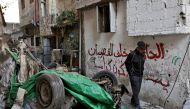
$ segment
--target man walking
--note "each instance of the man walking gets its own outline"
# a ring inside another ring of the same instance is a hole
[[[131,100],[131,104],[135,106],[136,109],[141,109],[139,99],[139,94],[141,87],[142,80],[144,68],[144,64],[145,60],[144,57],[146,45],[143,41],[139,41],[137,44],[137,46],[135,50],[130,53],[129,54],[126,60],[125,61],[125,65],[127,70],[129,74],[130,81],[133,94]]]

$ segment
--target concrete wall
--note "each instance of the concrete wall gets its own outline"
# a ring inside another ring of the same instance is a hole
[[[129,37],[126,28],[127,23],[126,12],[126,0],[120,0],[117,4],[117,10],[116,25],[117,29],[115,33],[97,33],[97,24],[96,7],[87,8],[83,10],[83,34],[82,36],[84,40],[84,44],[85,54],[82,54],[87,57],[85,63],[86,67],[86,71],[87,75],[91,77],[96,73],[102,70],[108,70],[112,72],[117,76],[121,83],[124,83],[130,90],[130,85],[129,81],[128,74],[124,65],[124,62],[126,58],[128,53],[132,50],[134,50],[138,41],[141,40],[145,41],[148,45],[146,51],[146,59],[144,75],[141,92],[141,98],[151,103],[158,105],[163,106],[165,100],[171,90],[172,87],[177,76],[180,65],[184,56],[186,47],[189,40],[189,35],[174,35],[176,34],[171,35],[153,36]],[[173,91],[166,105],[166,108],[171,109],[180,109],[184,100],[185,100],[187,92],[186,87],[186,79],[190,77],[188,71],[189,73],[189,51],[185,58],[182,68]]]
[[[74,1],[76,0],[57,0],[57,7],[60,14],[61,11],[68,10],[74,10]]]
[[[3,28],[4,33],[8,34],[12,34],[14,32],[20,31],[20,25],[17,23],[7,23],[4,29]]]
[[[7,23],[5,27],[3,28],[3,32],[4,34],[8,34],[12,36],[10,37],[16,40],[18,40],[19,37],[23,36],[23,33],[21,29],[19,24],[17,23]]]
[[[96,4],[97,3],[102,1],[104,0],[76,0],[75,3],[75,8],[78,9],[82,8],[87,7],[90,5]]]
[[[21,26],[24,26],[28,24],[32,23],[32,21],[34,18],[34,13],[35,11],[34,8],[35,10],[34,6],[35,8],[34,4],[34,0],[33,3],[30,3],[30,0],[25,0],[25,7],[26,8],[22,9],[21,4],[21,0],[19,0],[19,7],[20,21]]]
[[[185,0],[138,0],[127,0],[127,23],[128,27],[127,29],[129,33],[128,35],[131,36],[147,35],[164,34],[184,33],[190,33],[190,16],[189,18],[190,12],[190,6],[188,2],[183,2],[188,0]]]

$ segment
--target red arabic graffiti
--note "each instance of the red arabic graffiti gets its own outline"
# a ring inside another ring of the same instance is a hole
[[[166,88],[170,86],[169,81],[168,81],[161,79],[154,79],[154,77],[153,76],[149,76],[144,78],[145,80],[154,82],[156,84],[161,84],[159,85],[163,86],[163,90],[165,90],[168,94],[168,91],[169,90]]]
[[[156,43],[157,49],[157,53],[152,52],[151,49],[149,52],[148,47],[151,45],[146,44],[146,56],[145,54],[146,57],[144,58],[153,59],[160,59],[158,58],[164,59],[165,54],[164,49],[164,44],[162,43],[158,43],[160,44]],[[150,54],[151,54],[151,55],[150,56]]]
[[[99,55],[102,56],[107,56],[122,57],[126,57],[128,55],[126,51],[126,49],[122,49],[122,45],[123,44],[119,43],[119,50],[115,50],[118,52],[114,52],[113,50],[114,46],[113,42],[112,44],[111,42],[109,48],[101,48],[98,52],[98,44],[95,44],[95,47],[90,49],[89,51],[88,49],[88,54],[91,56]]]
[[[92,57],[96,57],[95,56],[99,57],[99,61],[97,58],[96,61],[96,65],[93,67],[104,70],[108,70],[111,71],[120,76],[127,76],[128,72],[127,74],[126,69],[124,63],[125,59],[123,58],[128,56],[127,50],[123,47],[121,43],[117,46],[110,42],[109,47],[105,48],[99,48],[101,47],[97,44],[95,44],[95,47],[88,50],[88,54]],[[164,59],[165,55],[164,44],[162,43],[156,43],[156,52],[153,52],[149,47],[151,46],[148,44],[146,44],[145,58],[148,59]],[[158,81],[154,81],[158,83],[160,82]],[[162,85],[164,85],[163,83]],[[119,49],[116,49],[117,48]],[[130,51],[131,53],[131,50]]]
[[[107,59],[108,61],[105,60],[105,56],[100,57],[102,60],[101,59],[102,63],[101,61],[102,64],[95,65],[96,68],[104,70],[108,70],[114,73],[119,76],[127,76],[128,73],[123,69],[125,69],[125,65],[123,61],[121,60],[120,60]],[[95,61],[97,61],[96,59]]]
[[[128,55],[128,54],[125,48],[123,48],[121,43],[120,42],[118,47],[120,48],[118,50],[114,51],[114,44],[112,43],[111,42],[108,48],[97,48],[99,47],[98,44],[97,45],[96,43],[94,48],[90,48],[88,51],[88,54],[91,56],[107,56],[122,57],[127,57]],[[145,44],[147,45],[146,47],[146,51],[145,58],[148,59],[164,59],[165,55],[164,44],[162,43],[156,43],[157,49],[157,53],[155,53],[151,50],[147,49],[151,46],[149,44]]]
[[[167,91],[165,92],[168,93],[168,89],[165,87],[163,87],[163,90]]]
[[[157,79],[149,78],[145,78],[145,80],[153,81],[155,84],[157,83],[165,87],[166,87],[170,86],[169,82],[164,83],[162,79],[158,79],[157,81]]]

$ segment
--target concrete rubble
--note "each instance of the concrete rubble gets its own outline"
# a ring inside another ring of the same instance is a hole
[[[4,99],[6,98],[6,92],[8,91],[8,87],[10,83],[10,79],[12,76],[14,70],[15,64],[15,62],[11,59],[13,58],[8,58],[4,63],[0,65],[0,78],[1,76],[0,81],[0,109],[4,109],[5,107],[5,103]]]
[[[23,104],[24,100],[24,96],[27,92],[25,89],[19,88],[17,93],[17,97],[16,98],[15,103],[11,109],[22,109]]]

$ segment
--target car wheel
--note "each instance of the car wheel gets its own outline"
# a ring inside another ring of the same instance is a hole
[[[61,79],[57,76],[53,74],[45,74],[41,75],[38,79],[36,83],[36,90],[37,100],[40,106],[45,109],[60,109],[64,101],[65,97],[65,92],[63,83]]]
[[[94,80],[98,80],[98,79],[102,80],[107,79],[109,80],[110,84],[112,84],[112,86],[117,86],[118,85],[118,81],[116,77],[112,72],[106,71],[101,71],[97,73],[93,76],[92,80],[93,79]]]
[[[108,71],[102,71],[98,72],[98,73],[94,75],[92,79],[104,88],[106,92],[108,92],[111,96],[113,100],[116,105],[116,109],[120,109],[121,99],[121,94],[114,91],[113,91],[117,86],[118,88],[118,81],[115,75],[112,73]],[[106,82],[103,82],[104,81]]]

